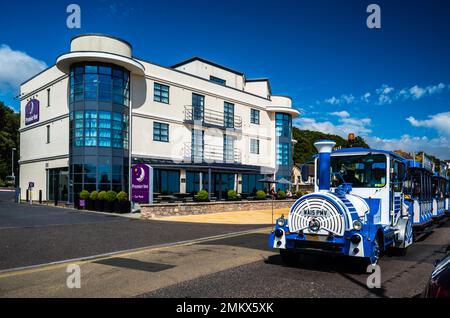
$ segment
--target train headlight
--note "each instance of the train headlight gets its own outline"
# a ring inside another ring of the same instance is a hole
[[[279,227],[283,227],[284,226],[286,222],[284,218],[281,218],[277,219],[277,224]]]
[[[359,220],[355,220],[353,223],[353,227],[356,231],[360,231],[362,229],[363,225],[361,221]]]

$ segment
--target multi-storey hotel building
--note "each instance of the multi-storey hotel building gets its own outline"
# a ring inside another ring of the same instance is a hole
[[[153,167],[154,193],[194,193],[204,188],[217,198],[222,198],[227,190],[234,189],[240,193],[250,193],[265,186],[256,181],[266,176],[291,180],[292,162],[292,118],[298,115],[298,111],[292,108],[291,98],[273,94],[268,79],[247,79],[243,73],[197,57],[166,67],[134,57],[131,45],[123,40],[103,35],[88,34],[75,37],[71,40],[70,51],[56,58],[56,64],[30,79],[21,85],[20,172],[21,195],[23,200],[30,182],[34,183],[33,198],[37,198],[40,189],[44,200],[53,200],[56,196],[61,201],[74,202],[81,190],[123,190],[129,193],[129,169],[135,163],[147,163]]]

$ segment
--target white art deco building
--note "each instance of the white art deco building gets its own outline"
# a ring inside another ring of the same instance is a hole
[[[69,52],[58,56],[55,64],[21,85],[20,172],[21,195],[23,200],[30,181],[34,183],[33,198],[37,198],[40,189],[44,200],[54,200],[56,195],[60,201],[74,202],[82,189],[128,191],[130,166],[135,163],[147,163],[154,168],[153,184],[155,193],[194,193],[204,188],[218,198],[222,198],[227,190],[234,189],[240,193],[250,193],[263,187],[257,180],[266,176],[291,180],[292,162],[292,118],[298,115],[298,111],[292,108],[292,98],[273,94],[268,79],[247,79],[243,73],[201,58],[195,57],[168,67],[133,57],[131,45],[124,40],[104,35],[88,34],[72,38]]]

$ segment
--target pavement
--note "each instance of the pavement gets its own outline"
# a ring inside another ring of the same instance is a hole
[[[366,282],[369,275],[361,270],[361,266],[353,259],[305,255],[297,266],[289,267],[283,265],[276,250],[269,249],[267,245],[268,233],[272,227],[265,225],[207,224],[197,222],[163,221],[139,221],[93,214],[88,219],[86,214],[58,208],[59,213],[77,214],[73,224],[67,224],[56,211],[43,211],[38,207],[24,210],[21,204],[16,214],[43,214],[47,224],[36,217],[37,226],[23,227],[22,221],[11,216],[14,204],[2,201],[0,205],[0,220],[15,224],[13,228],[0,228],[0,259],[2,266],[0,273],[0,297],[227,297],[414,297],[418,297],[422,292],[433,268],[434,261],[444,257],[446,248],[450,245],[450,220],[432,231],[429,236],[411,246],[404,257],[383,257],[380,262],[381,274],[381,289],[367,289]],[[69,277],[68,265],[77,264],[81,272],[81,288],[72,289],[67,287]],[[59,220],[63,224],[55,225],[55,220]],[[19,267],[31,263],[31,267]]]
[[[223,212],[207,214],[201,214],[178,216],[160,217],[155,219],[162,221],[181,222],[217,224],[260,224],[264,225],[271,224],[283,214],[287,216],[289,212],[288,207],[283,209],[275,209],[272,216],[272,210],[234,211],[236,212]]]

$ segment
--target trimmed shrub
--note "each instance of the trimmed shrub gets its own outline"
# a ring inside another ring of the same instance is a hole
[[[278,199],[282,200],[286,199],[286,192],[282,190],[278,191],[277,195]]]
[[[90,195],[90,199],[93,200],[97,200],[99,195],[99,192],[97,191],[92,191]]]
[[[106,192],[106,196],[105,198],[107,202],[113,202],[117,197],[117,193],[115,191],[109,190],[111,191]]]
[[[100,191],[98,195],[98,200],[103,201],[107,200],[106,199],[106,191]]]
[[[299,198],[303,196],[305,194],[301,191],[297,191],[296,194],[297,197]]]
[[[236,200],[238,196],[237,197],[237,192],[234,190],[229,190],[227,193],[227,198],[230,200]]]
[[[266,193],[262,190],[258,190],[256,193],[256,199],[259,200],[264,200],[266,197]]]
[[[122,191],[118,193],[117,195],[117,199],[120,203],[121,202],[127,201],[128,197],[127,193],[123,191]]]
[[[84,199],[85,200],[90,198],[90,195],[88,191],[86,190],[82,190],[80,193],[80,199]]]
[[[207,202],[208,200],[208,191],[204,190],[200,190],[197,195],[196,197],[197,201],[202,202]]]

